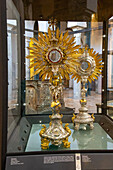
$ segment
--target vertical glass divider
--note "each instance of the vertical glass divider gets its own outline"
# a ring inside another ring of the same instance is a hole
[[[104,63],[104,68],[102,72],[102,112],[103,114],[107,114],[107,60],[108,46],[108,21],[103,21],[103,37],[102,52],[102,60]]]

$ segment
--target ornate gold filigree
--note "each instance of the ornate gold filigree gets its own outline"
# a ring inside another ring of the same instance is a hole
[[[94,113],[90,116],[94,119],[92,120],[95,120]]]
[[[64,127],[64,128],[71,136],[71,131],[68,126],[70,124],[66,123]]]
[[[74,123],[74,118],[75,120],[76,116],[73,112],[72,122]]]
[[[102,74],[102,68],[104,67],[103,64],[102,59],[100,57],[99,53],[96,53],[92,47],[92,49],[88,49],[88,46],[84,47],[86,48],[79,48],[79,49],[78,53],[81,54],[81,57],[78,57],[78,62],[80,63],[78,67],[81,67],[82,62],[81,61],[85,60],[83,61],[87,62],[88,66],[86,70],[86,72],[90,71],[90,75],[88,72],[89,76],[88,74],[88,80],[91,84],[91,81],[93,81],[98,78],[98,76]],[[77,72],[77,69],[75,69],[75,73],[73,74],[71,78],[73,79],[73,77],[75,81],[76,79],[78,83],[80,81],[82,76],[83,76],[81,72]],[[85,54],[83,57],[83,53],[84,55],[86,52],[91,59],[91,56],[94,63],[93,65],[94,67],[94,71],[91,67],[91,63],[92,64],[90,61],[86,60],[85,59]]]
[[[41,130],[39,134],[41,137],[42,135],[46,130],[46,126],[44,125],[42,125],[43,128]]]
[[[69,79],[69,75],[71,75],[75,69],[75,65],[76,65],[79,63],[75,60],[80,56],[77,52],[77,49],[81,46],[79,45],[75,45],[75,39],[74,37],[70,38],[70,37],[67,30],[64,34],[64,36],[62,32],[60,34],[60,31],[58,27],[55,32],[54,28],[53,30],[52,31],[49,27],[48,29],[48,33],[44,33],[44,34],[40,32],[38,34],[38,40],[34,39],[36,38],[31,38],[32,42],[33,42],[32,47],[28,47],[28,48],[31,52],[30,53],[26,58],[30,59],[30,67],[28,68],[33,69],[34,67],[34,71],[33,76],[34,76],[39,73],[40,79],[41,77],[43,82],[46,79],[44,78],[49,78],[51,83],[54,75],[52,69],[53,69],[53,65],[58,65],[58,78],[59,78],[61,82],[63,77],[64,78]],[[51,56],[53,50],[57,52],[59,55],[60,56],[58,61],[57,62],[53,62],[50,60]],[[51,21],[50,23],[52,26],[53,29],[56,22]],[[56,35],[55,33],[56,31]]]
[[[48,149],[49,147],[49,143],[50,141],[45,138],[44,138],[42,139],[41,140],[41,148],[44,149]]]
[[[66,148],[70,148],[70,144],[71,144],[68,140],[68,136],[67,138],[63,140],[64,146]]]

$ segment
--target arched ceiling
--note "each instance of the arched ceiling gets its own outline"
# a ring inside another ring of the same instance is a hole
[[[23,0],[24,4],[25,12],[25,19],[40,20],[47,20],[52,17],[55,17],[57,20],[62,21],[90,21],[91,19],[91,15],[94,13],[98,14],[97,15],[98,21],[101,21],[106,20],[113,15],[113,0]]]

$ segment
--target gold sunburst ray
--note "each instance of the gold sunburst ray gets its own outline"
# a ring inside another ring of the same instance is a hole
[[[67,44],[70,39],[70,37],[67,37],[67,39],[65,39],[63,43],[63,47],[65,47],[65,49],[68,47]]]
[[[99,58],[100,57],[99,53],[95,53],[93,57],[95,58]]]
[[[60,83],[62,83],[62,79],[60,75],[59,78]]]
[[[36,52],[37,52],[37,49],[33,47],[28,47],[28,49],[33,51]]]
[[[92,56],[93,56],[97,53],[96,52],[97,51],[92,52]]]
[[[67,44],[69,45],[73,43],[75,41],[75,37],[72,37]]]
[[[34,47],[28,47],[28,48],[31,52],[29,53],[34,54],[39,54],[43,52],[45,50],[41,48],[43,47],[38,47],[37,45],[37,49],[33,44],[32,46]]]
[[[32,56],[37,56],[38,57],[42,56],[43,55],[43,51],[42,54],[40,51],[34,52],[32,51],[30,52]],[[41,57],[41,58],[42,58],[43,57]]]
[[[49,72],[48,74],[48,78],[54,77],[53,76],[53,72]]]
[[[42,32],[39,32],[38,35],[39,36],[41,37],[44,43],[48,44],[48,42],[46,38],[45,37]]]
[[[64,77],[64,70],[61,68],[59,68],[59,71],[62,77],[63,79]]]
[[[90,76],[93,81],[94,81],[94,78],[91,74]]]
[[[41,63],[39,65],[35,67],[35,71],[38,71],[36,70],[43,68],[41,67],[45,66],[43,69],[44,69],[48,66],[43,65],[45,64]]]
[[[30,64],[29,68],[35,67],[38,63],[32,63],[34,64]]]
[[[59,28],[57,28],[56,33],[56,38],[59,39],[59,35],[60,33]]]
[[[38,41],[34,38],[30,38],[31,42],[32,40],[34,44],[32,45],[37,45],[37,48],[41,48],[39,49],[43,50],[43,48],[41,44],[38,42],[40,41]],[[29,50],[29,47],[28,48]]]
[[[76,51],[79,47],[80,49],[80,45],[77,45],[70,50],[75,52],[75,49]]]
[[[65,51],[71,50],[76,44],[75,42],[71,43],[70,45],[66,45]]]
[[[43,51],[47,46],[47,44],[43,41],[41,37],[38,37],[38,40],[43,48],[44,48]]]
[[[50,40],[52,37],[52,33],[50,28],[48,26],[48,34]]]
[[[94,55],[94,59],[98,57],[99,55],[99,53],[98,53]]]
[[[43,74],[50,72],[48,71],[50,70],[46,67],[45,69],[41,70],[39,77],[40,75],[40,79],[41,78]]]
[[[29,55],[25,58],[30,59],[34,58],[32,59],[37,58],[39,58],[37,56]]]
[[[76,79],[80,80],[81,78],[81,76],[77,75],[76,75],[74,80],[78,80]]]
[[[75,78],[77,74],[75,73],[74,72],[71,78],[71,79]]]
[[[42,52],[42,47],[36,46],[38,45],[33,44],[33,48],[37,50],[39,51],[37,52]],[[31,50],[32,50],[32,49],[31,48]]]
[[[45,72],[42,77],[42,81],[44,81],[48,73],[49,72]]]
[[[72,73],[72,72],[68,66],[66,65],[64,66],[67,72],[67,73],[71,75]]]
[[[50,43],[48,35],[45,33],[44,32],[45,38],[46,40],[48,45],[50,45]]]
[[[37,58],[39,57],[32,59],[31,62],[37,62],[39,65],[43,60],[40,59],[42,58]]]
[[[81,78],[80,79],[80,75],[77,79],[77,84],[79,82]]]
[[[70,80],[69,73],[66,72],[66,70],[64,70],[65,74],[65,78],[68,80]]]
[[[98,77],[98,73],[94,72],[93,74]]]
[[[34,76],[41,72],[41,70],[42,70],[47,66],[42,65],[44,66],[39,67],[35,72],[34,70]]]
[[[92,76],[94,79],[98,79],[98,78],[93,72]]]
[[[69,35],[67,30],[64,34],[62,41],[64,41],[62,42],[66,41],[66,37],[67,39]]]
[[[51,77],[53,75],[50,67],[50,71],[48,68],[47,73],[48,71],[47,79]]]
[[[88,80],[91,84],[92,80],[89,76]]]
[[[44,39],[42,36],[44,34],[39,34],[38,39],[41,44],[43,44],[43,48],[44,46],[46,50],[47,46],[48,48],[48,44],[45,37]]]
[[[34,61],[32,64],[32,61],[30,65],[29,68],[33,68],[34,67],[36,69],[42,66],[43,65],[44,65],[43,61],[39,62],[34,63]]]

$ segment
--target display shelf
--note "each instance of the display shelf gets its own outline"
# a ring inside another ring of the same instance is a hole
[[[69,138],[69,142],[71,142],[70,148],[67,149],[63,147],[63,144],[59,146],[54,146],[50,144],[48,149],[46,150],[52,150],[50,151],[57,150],[106,150],[113,149],[113,140],[111,138],[98,123],[94,123],[94,129],[92,130],[90,130],[89,126],[87,126],[87,130],[85,131],[81,129],[82,130],[76,131],[75,131],[72,123],[69,123],[69,127],[71,130],[71,136]],[[31,130],[27,144],[25,152],[38,151],[44,151],[41,148],[41,140],[39,134],[40,131],[42,127],[42,124],[33,124]],[[47,127],[50,125],[46,124]]]

